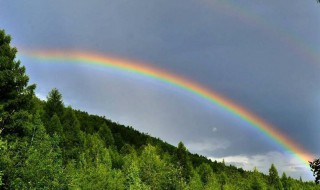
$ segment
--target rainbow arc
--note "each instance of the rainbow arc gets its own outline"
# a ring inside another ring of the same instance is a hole
[[[23,51],[22,54],[29,57],[39,59],[45,61],[70,62],[74,62],[92,65],[98,65],[107,67],[113,69],[124,71],[151,78],[171,85],[177,88],[179,88],[196,95],[201,98],[205,99],[214,105],[224,110],[230,114],[244,121],[254,129],[256,129],[273,141],[280,145],[283,149],[292,153],[303,163],[308,166],[308,162],[314,159],[313,155],[280,131],[275,127],[253,113],[229,99],[223,96],[211,89],[207,88],[196,82],[167,71],[162,69],[157,68],[130,60],[114,58],[100,54],[80,51],[58,51],[46,50],[44,51]]]

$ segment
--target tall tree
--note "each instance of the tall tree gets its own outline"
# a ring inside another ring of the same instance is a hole
[[[253,173],[253,180],[251,184],[251,189],[254,190],[262,190],[266,189],[265,184],[263,183],[261,174],[259,172],[255,166]]]
[[[191,175],[192,167],[189,156],[189,152],[188,151],[182,142],[179,142],[178,147],[176,153],[178,160],[179,165],[182,167],[182,175],[188,183]]]
[[[25,67],[20,65],[20,61],[15,60],[17,51],[17,49],[10,47],[11,37],[8,35],[6,35],[4,30],[0,30],[0,129],[2,129],[4,135],[10,134],[14,134],[20,136],[24,136],[25,130],[22,122],[28,119],[28,117],[25,111],[29,109],[31,105],[32,101],[31,101],[34,94],[35,85],[28,86],[29,77],[25,74]]]
[[[279,177],[278,172],[275,166],[273,165],[275,164],[272,164],[269,170],[269,186],[274,189],[279,190],[283,190],[283,187]]]
[[[56,115],[58,114],[54,114],[49,121],[48,123],[47,121],[46,129],[47,133],[51,136],[54,136],[52,135],[56,134],[61,137],[63,136],[63,130],[62,125],[58,116]]]
[[[14,173],[13,181],[11,181],[10,187],[14,189],[65,189],[66,186],[64,173],[63,172],[61,151],[58,145],[59,143],[59,138],[56,136],[51,138],[50,136],[46,134],[45,129],[42,123],[38,114],[36,114],[33,119],[32,132],[32,136],[26,147],[25,160],[18,165],[14,167],[15,172]]]
[[[206,184],[208,183],[211,178],[213,174],[213,171],[210,165],[206,163],[202,163],[197,169],[198,172],[203,183]]]
[[[286,190],[290,189],[289,184],[288,178],[285,172],[283,172],[281,179],[283,185],[283,189]]]
[[[110,146],[114,145],[114,139],[110,129],[104,122],[100,127],[98,132],[102,140],[105,142],[106,146]]]
[[[49,93],[47,97],[47,100],[44,108],[48,118],[50,119],[55,114],[60,118],[61,118],[63,114],[64,106],[61,93],[57,90],[59,89],[53,88]]]
[[[71,107],[68,107],[65,112],[62,120],[63,130],[64,135],[62,140],[64,145],[63,150],[65,160],[66,159],[77,159],[79,155],[79,150],[81,143],[80,124],[74,112]]]
[[[311,168],[311,172],[312,171],[315,178],[315,183],[318,184],[319,184],[320,178],[320,159],[316,159],[312,162],[309,162]]]

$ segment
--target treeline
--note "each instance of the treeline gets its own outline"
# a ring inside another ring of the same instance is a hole
[[[284,174],[280,177],[274,165],[269,169],[269,176],[256,171],[248,171],[211,160],[199,155],[189,153],[182,142],[175,147],[161,140],[139,132],[131,127],[127,127],[111,121],[103,117],[93,115],[64,106],[62,96],[57,89],[53,89],[48,95],[46,101],[41,101],[34,95],[35,85],[28,85],[29,78],[25,73],[25,68],[14,58],[17,52],[15,48],[10,47],[11,38],[0,30],[0,167],[0,189],[120,189],[129,189],[133,190],[146,189],[188,189],[192,190],[213,189],[258,189],[320,189],[314,182],[305,182],[288,177]]]

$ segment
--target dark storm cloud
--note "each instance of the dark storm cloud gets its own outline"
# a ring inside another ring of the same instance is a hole
[[[34,0],[32,1],[7,1],[0,7],[0,26],[13,36],[15,45],[25,48],[50,49],[75,49],[95,51],[143,61],[187,77],[200,83],[216,91],[242,105],[263,118],[315,154],[319,154],[316,141],[319,132],[320,91],[318,87],[320,80],[318,73],[320,69],[319,60],[313,61],[305,47],[301,46],[300,41],[316,51],[320,41],[319,8],[314,1],[279,1],[275,0],[254,2],[247,0],[235,1],[200,1],[196,0],[176,1],[167,0],[155,1],[146,0],[82,1],[61,0],[49,1]],[[270,157],[269,152],[283,150],[267,137],[238,119],[198,97],[164,84],[145,78],[87,66],[57,66],[53,64],[32,64],[35,60],[21,57],[33,82],[38,84],[37,93],[44,97],[52,87],[57,87],[62,91],[66,103],[89,112],[106,116],[112,119],[129,125],[175,144],[182,140],[191,150],[213,157],[222,157],[244,155],[248,157],[257,155]],[[247,19],[233,10],[240,10],[253,19]],[[236,9],[222,9],[228,5]]]

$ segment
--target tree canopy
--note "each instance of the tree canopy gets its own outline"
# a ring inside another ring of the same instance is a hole
[[[315,178],[315,182],[318,184],[319,184],[320,178],[320,159],[316,159],[312,162],[309,162],[311,168],[311,172],[312,171]]]

